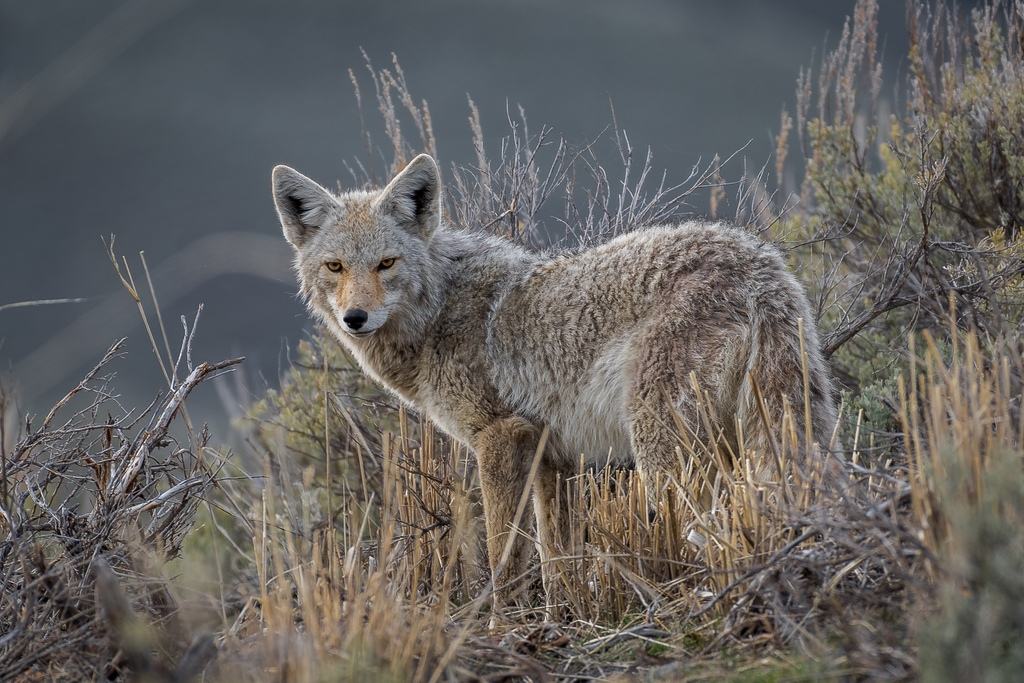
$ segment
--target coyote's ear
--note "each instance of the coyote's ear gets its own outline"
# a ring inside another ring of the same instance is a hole
[[[272,182],[275,203],[286,239],[298,250],[314,233],[322,227],[331,207],[337,203],[326,189],[288,166],[278,165],[273,169]]]
[[[425,238],[430,236],[439,224],[441,216],[439,171],[435,162],[428,154],[420,154],[411,161],[384,189],[377,200],[377,205],[384,212],[395,218],[400,226],[417,235]]]

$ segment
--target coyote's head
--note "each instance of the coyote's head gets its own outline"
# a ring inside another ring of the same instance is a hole
[[[272,174],[274,198],[286,238],[296,250],[295,262],[302,294],[310,308],[333,329],[354,339],[374,334],[405,308],[411,314],[419,302],[429,255],[427,243],[440,221],[440,193],[438,168],[429,155],[419,155],[382,190],[371,192],[353,192],[335,196],[315,182],[286,166],[276,166]]]

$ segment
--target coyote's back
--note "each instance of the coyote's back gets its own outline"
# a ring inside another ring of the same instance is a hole
[[[831,384],[822,359],[812,315],[803,290],[787,270],[777,251],[741,230],[717,225],[690,224],[636,231],[582,253],[555,258],[539,265],[497,303],[489,324],[487,345],[496,386],[517,412],[550,425],[560,451],[573,460],[581,454],[597,461],[610,457],[664,470],[676,461],[677,436],[667,429],[680,415],[694,437],[711,438],[697,411],[707,410],[735,452],[741,432],[745,447],[768,448],[763,421],[756,413],[754,386],[766,400],[768,413],[779,426],[786,399],[793,404],[796,419],[802,415],[804,386],[802,354],[806,354],[814,439],[827,445],[835,418]]]

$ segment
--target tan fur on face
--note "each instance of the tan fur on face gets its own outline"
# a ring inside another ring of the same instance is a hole
[[[376,270],[356,269],[358,270],[346,270],[341,274],[335,291],[336,305],[339,310],[344,311],[356,308],[369,312],[377,311],[384,303],[385,291],[381,281],[380,273]]]

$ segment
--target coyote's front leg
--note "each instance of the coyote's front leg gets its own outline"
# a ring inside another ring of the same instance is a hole
[[[529,481],[529,474],[539,438],[538,430],[526,420],[512,417],[496,421],[478,434],[474,444],[480,476],[487,538],[487,548],[493,583],[493,603],[495,613],[503,603],[514,597],[516,591],[509,583],[523,573],[533,547],[529,534],[520,530],[529,528],[529,519],[514,519]],[[523,516],[528,514],[524,505]]]

